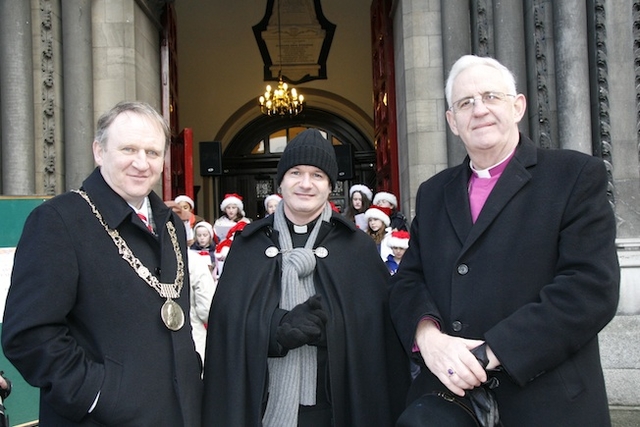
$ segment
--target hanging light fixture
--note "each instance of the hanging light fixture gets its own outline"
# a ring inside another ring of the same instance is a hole
[[[282,54],[281,31],[280,8],[280,0],[276,0],[278,4],[278,38],[279,58],[278,87],[273,91],[271,86],[267,84],[265,94],[259,97],[260,107],[262,113],[269,116],[294,116],[302,111],[304,102],[304,96],[298,94],[295,88],[291,88],[283,81],[282,74]]]

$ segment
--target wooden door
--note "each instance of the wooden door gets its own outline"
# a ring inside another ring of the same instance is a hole
[[[179,195],[186,195],[195,200],[193,180],[193,133],[191,128],[185,128],[177,137],[173,137],[170,146],[169,152],[165,158],[165,163],[163,175],[163,196],[164,200],[172,200]]]
[[[388,191],[399,197],[399,183],[396,104],[394,62],[393,35],[392,21],[390,15],[392,0],[373,0],[371,7],[373,78],[374,120],[374,140],[376,152],[376,181],[377,191]]]
[[[163,200],[173,200],[177,195],[184,194],[194,199],[193,175],[192,129],[185,129],[178,133],[179,128],[178,119],[177,50],[177,41],[176,16],[174,6],[171,2],[165,4],[162,19],[163,30],[161,44],[162,102],[162,113],[171,131],[171,143],[168,152],[165,157],[162,194]]]

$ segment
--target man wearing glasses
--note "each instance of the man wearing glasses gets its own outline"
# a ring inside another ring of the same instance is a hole
[[[452,132],[461,138],[468,155],[461,165],[445,170],[423,183],[417,192],[415,217],[411,226],[411,243],[397,274],[393,276],[390,301],[393,320],[405,348],[422,367],[410,390],[409,405],[398,425],[420,426],[427,419],[440,419],[443,426],[456,416],[442,397],[452,398],[471,408],[469,391],[492,379],[488,393],[500,414],[484,425],[527,426],[556,425],[610,425],[608,406],[596,334],[614,317],[618,301],[619,269],[615,246],[616,222],[606,194],[607,176],[602,159],[569,150],[547,150],[538,148],[517,130],[526,108],[525,95],[517,93],[513,74],[495,59],[466,55],[453,64],[445,89],[449,109],[445,115]]]

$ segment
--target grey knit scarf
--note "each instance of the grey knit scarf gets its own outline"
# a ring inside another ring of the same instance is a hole
[[[316,405],[317,367],[317,347],[306,345],[288,352],[287,356],[279,358],[268,358],[269,380],[269,395],[266,409],[263,419],[263,425],[267,427],[297,427],[299,405]],[[288,310],[304,302],[316,293],[313,273],[316,266],[316,260],[313,250],[322,222],[329,221],[332,214],[328,202],[303,248],[293,248],[291,235],[284,214],[284,203],[279,203],[274,216],[274,227],[279,233],[279,242],[282,255],[282,270],[280,308]]]

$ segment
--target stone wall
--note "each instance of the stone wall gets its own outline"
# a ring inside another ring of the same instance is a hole
[[[604,329],[599,336],[599,340],[601,348],[601,356],[610,404],[622,406],[640,406],[640,352],[640,239],[618,239],[621,274],[620,301],[616,317]]]
[[[93,59],[96,118],[103,112],[122,100],[144,100],[159,109],[161,105],[160,52],[159,30],[135,2],[96,0],[93,4],[92,12],[93,34]]]

